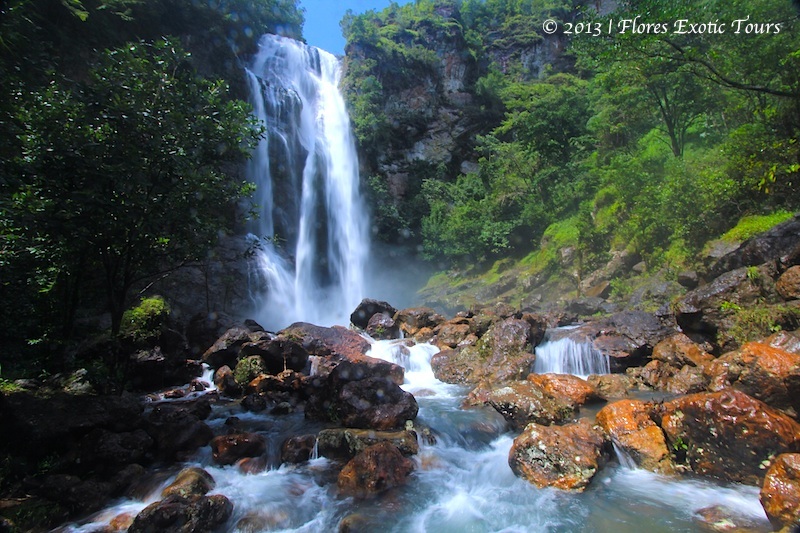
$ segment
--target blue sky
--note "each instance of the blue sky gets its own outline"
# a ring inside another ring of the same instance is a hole
[[[370,9],[381,10],[390,4],[392,0],[300,0],[299,5],[305,8],[305,22],[303,35],[309,44],[328,51],[337,55],[343,55],[345,42],[340,29],[339,23],[348,9],[352,9],[356,13],[362,13]],[[406,4],[408,0],[395,0],[400,4]]]

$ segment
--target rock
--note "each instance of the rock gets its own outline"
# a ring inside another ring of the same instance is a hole
[[[603,434],[584,418],[577,422],[564,426],[543,426],[535,423],[529,424],[515,440],[509,453],[509,465],[515,474],[540,488],[553,487],[561,489],[583,491],[599,468],[603,458]]]
[[[763,343],[768,344],[773,347],[795,354],[800,354],[800,336],[797,331],[793,332],[783,331],[779,331],[763,340]]]
[[[341,494],[361,498],[371,497],[387,490],[404,484],[408,476],[414,469],[414,462],[403,456],[397,448],[387,442],[381,442],[367,448],[347,463],[340,473],[338,478],[337,485]]]
[[[609,281],[601,281],[587,289],[584,294],[588,298],[595,298],[604,299],[609,297],[612,291],[612,287]]]
[[[747,268],[743,267],[723,274],[716,278],[711,283],[699,287],[686,294],[675,306],[675,316],[677,323],[684,332],[694,338],[698,336],[717,344],[720,351],[725,352],[738,348],[734,340],[728,336],[719,334],[734,328],[732,306],[739,306],[745,308],[753,306],[774,303],[779,300],[772,281],[773,271],[766,265],[758,268],[757,279],[753,279],[754,274]]]
[[[576,407],[567,403],[563,403],[544,393],[542,389],[533,383],[526,381],[520,381],[492,390],[488,396],[488,403],[498,411],[513,427],[522,428],[532,422],[544,425],[561,423],[574,417],[577,411]]]
[[[370,318],[366,328],[366,333],[374,339],[380,340],[393,339],[397,339],[401,337],[399,326],[395,322],[388,314],[377,313]]]
[[[267,407],[267,402],[265,398],[261,395],[257,393],[252,393],[245,396],[242,400],[241,404],[242,408],[247,411],[256,412],[264,411]]]
[[[795,265],[786,270],[778,279],[776,283],[776,289],[780,296],[786,300],[791,300],[800,299],[800,265]]]
[[[170,404],[163,404],[156,406],[147,418],[145,429],[155,442],[155,451],[160,458],[170,460],[186,455],[209,443],[213,437],[213,433],[210,427],[200,420],[207,418],[210,413],[210,405],[206,399],[190,403],[186,402]]]
[[[321,430],[317,438],[320,455],[331,458],[349,460],[370,446],[382,442],[387,442],[393,445],[405,456],[416,455],[419,451],[416,432],[411,431],[380,431],[351,428]]]
[[[214,382],[220,393],[226,396],[233,397],[239,396],[241,393],[241,388],[236,381],[233,371],[226,364],[217,369],[214,375]]]
[[[603,375],[592,375],[588,376],[587,381],[590,385],[594,387],[600,397],[606,400],[628,397],[628,391],[634,388],[635,382],[629,376],[622,374],[605,374]]]
[[[578,407],[592,401],[597,401],[601,399],[595,388],[585,380],[577,376],[565,374],[548,374],[529,374],[527,380],[543,390],[545,394],[555,399],[561,403],[575,407]]]
[[[253,475],[265,472],[268,468],[267,457],[262,456],[260,457],[245,457],[237,460],[235,464],[237,469],[243,474],[248,475]]]
[[[397,312],[393,318],[407,337],[415,338],[420,331],[425,328],[434,328],[446,320],[444,318],[429,307],[415,307],[401,310]]]
[[[675,469],[662,429],[651,419],[652,406],[639,400],[620,400],[606,406],[598,412],[596,419],[597,423],[613,443],[624,453],[632,459],[637,466],[655,472],[665,474],[673,473]]]
[[[314,454],[317,444],[317,436],[312,434],[307,435],[296,436],[286,439],[281,447],[281,463],[302,463],[308,461]]]
[[[223,495],[202,496],[192,500],[175,495],[171,495],[165,499],[149,505],[137,515],[129,529],[129,533],[149,533],[157,531],[172,531],[186,533],[198,533],[213,532],[230,518],[233,512],[233,504]]]
[[[200,356],[222,336],[226,331],[235,326],[235,320],[231,317],[224,313],[216,312],[209,313],[200,313],[192,316],[186,328],[186,339],[190,353],[195,357]]]
[[[379,314],[384,315],[392,319],[397,311],[397,310],[387,302],[364,298],[350,316],[350,322],[357,327],[363,330],[367,329],[369,321],[374,315]]]
[[[580,317],[591,317],[605,312],[605,307],[606,301],[600,297],[583,297],[569,300],[564,307],[564,312]]]
[[[651,358],[668,364],[678,369],[682,368],[685,364],[695,367],[702,367],[714,360],[713,356],[703,350],[701,346],[694,342],[683,333],[677,333],[659,342],[653,349]]]
[[[709,270],[709,280],[717,277],[724,273],[749,266],[761,265],[771,260],[780,260],[786,268],[798,264],[798,246],[800,246],[800,216],[796,215],[792,219],[777,225],[768,231],[755,236],[742,243],[739,247],[723,256]]]
[[[776,530],[783,528],[789,528],[793,525],[800,523],[800,453],[786,453],[778,456],[773,462],[766,474],[760,494],[760,500],[769,519]]]
[[[257,355],[250,355],[239,360],[233,372],[234,379],[238,385],[242,387],[246,385],[259,375],[267,373],[267,368],[261,356]]]
[[[206,350],[202,357],[203,361],[215,369],[219,368],[223,366],[235,367],[237,362],[239,351],[243,344],[251,341],[251,331],[243,326],[234,326],[226,331],[220,338],[216,340],[212,346]]]
[[[303,346],[300,339],[292,336],[278,333],[278,335],[263,334],[258,338],[243,344],[240,350],[240,357],[251,356],[260,356],[264,367],[264,372],[270,374],[278,374],[287,370],[304,371],[308,363],[309,353]]]
[[[436,345],[441,349],[456,348],[470,333],[470,327],[469,323],[445,323],[440,327],[436,337]]]
[[[792,410],[795,414],[800,411],[800,355],[785,351],[765,343],[751,342],[746,344],[739,350],[725,354],[707,365],[705,369],[706,373],[711,379],[709,390],[715,391],[731,386],[778,409]]]
[[[262,374],[257,377],[247,385],[246,391],[250,394],[257,394],[277,403],[290,402],[297,404],[305,399],[304,382],[308,377],[291,370],[287,370],[277,375],[270,375]]]
[[[715,532],[752,533],[763,531],[762,521],[750,517],[742,516],[740,510],[727,508],[719,505],[716,505],[700,509],[694,513],[693,520],[700,528],[702,531]]]
[[[686,365],[671,377],[666,386],[666,392],[677,394],[688,394],[700,392],[706,390],[708,386],[708,380],[705,376],[702,369]]]
[[[551,341],[566,337],[570,338],[579,343],[590,341],[593,348],[609,357],[612,373],[623,372],[626,368],[639,365],[650,355],[657,344],[675,332],[662,325],[656,316],[642,311],[625,311],[586,324],[574,329],[561,332],[559,337],[550,337]]]
[[[699,277],[696,271],[683,271],[678,273],[677,278],[677,282],[682,286],[690,290],[696,288],[699,284]]]
[[[399,429],[405,426],[406,421],[415,419],[418,411],[418,405],[413,395],[401,389],[397,384],[390,380],[382,378],[368,378],[360,380],[348,382],[342,388],[339,394],[335,408],[338,418],[344,426],[350,427],[383,430]]]
[[[253,433],[235,433],[233,434],[215,437],[211,442],[212,456],[215,463],[222,465],[229,465],[244,457],[258,457],[264,454],[267,448],[267,441],[263,436]]]
[[[81,440],[80,447],[80,454],[81,462],[99,470],[110,469],[116,472],[121,466],[143,461],[150,452],[154,444],[153,440],[142,428],[131,432],[114,433],[100,428],[94,430]]]
[[[473,384],[479,381],[478,375],[482,374],[480,360],[475,355],[475,351],[459,348],[457,349],[443,349],[432,357],[431,362],[432,369],[436,378],[444,382],[454,384]]]
[[[213,478],[208,472],[201,468],[197,467],[187,467],[180,471],[173,482],[162,491],[161,497],[165,498],[171,495],[176,495],[185,498],[189,498],[204,495],[214,488],[216,484]]]
[[[685,462],[695,473],[758,486],[772,461],[778,454],[797,450],[800,445],[800,424],[778,411],[738,390],[728,389],[719,392],[692,394],[663,403],[658,412],[660,423],[671,449],[675,450],[677,459]]]

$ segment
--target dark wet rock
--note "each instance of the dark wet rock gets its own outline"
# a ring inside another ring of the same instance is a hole
[[[186,533],[200,533],[213,532],[230,518],[233,512],[233,504],[223,495],[202,496],[194,499],[188,499],[174,494],[164,499],[149,505],[137,515],[129,529],[129,533],[146,533],[166,531]]]
[[[560,403],[574,407],[578,407],[590,402],[602,400],[597,392],[596,388],[585,380],[577,376],[565,374],[556,374],[548,373],[546,374],[529,374],[527,378],[528,382],[532,383],[539,388],[547,395],[553,398]]]
[[[655,315],[641,311],[625,311],[586,324],[574,329],[558,332],[559,337],[549,339],[554,340],[565,337],[571,338],[576,342],[591,342],[594,349],[609,356],[612,372],[620,372],[631,366],[638,366],[649,357],[656,345],[676,331],[663,325]]]
[[[254,333],[261,332],[265,332],[266,330],[259,323],[252,319],[245,319],[243,325],[249,330]]]
[[[285,440],[281,447],[281,463],[302,463],[307,461],[312,457],[317,446],[317,436],[310,433],[309,435],[295,436]]]
[[[769,519],[776,530],[783,528],[789,528],[793,525],[800,523],[800,453],[786,453],[778,456],[773,462],[766,474],[760,494],[760,500]]]
[[[381,442],[367,448],[347,463],[340,473],[338,478],[337,485],[341,494],[361,498],[368,498],[405,483],[408,476],[414,469],[414,462],[403,456],[397,448],[387,442]]]
[[[374,315],[379,314],[392,318],[398,312],[395,308],[385,301],[381,301],[365,298],[359,304],[350,316],[350,322],[357,327],[363,330],[367,329],[369,321]]]
[[[479,382],[479,377],[482,373],[482,361],[478,358],[473,350],[464,350],[462,347],[457,349],[443,349],[432,357],[431,364],[435,377],[441,381],[454,384],[473,384]]]
[[[262,334],[260,338],[243,344],[240,351],[240,357],[256,355],[260,356],[265,366],[264,372],[271,374],[278,374],[286,370],[304,371],[308,362],[309,354],[298,338],[284,334],[272,335]]]
[[[239,386],[243,387],[252,381],[253,379],[262,374],[267,373],[266,365],[260,355],[250,355],[239,360],[233,372],[234,378],[236,382]]]
[[[579,491],[584,490],[603,463],[603,433],[584,418],[577,422],[564,426],[545,426],[533,423],[528,425],[514,441],[509,454],[509,465],[515,474],[540,488],[552,487],[564,490],[574,490]]]
[[[726,272],[732,271],[743,267],[760,265],[773,260],[780,260],[784,267],[789,267],[800,263],[800,214],[791,219],[776,226],[768,231],[755,236],[747,240],[734,250],[720,258],[709,270],[708,279],[712,279]]]
[[[291,370],[287,370],[277,375],[270,375],[262,374],[249,383],[246,389],[250,394],[258,394],[267,399],[278,404],[285,403],[294,404],[298,404],[305,400],[307,395],[306,384],[308,377]]]
[[[437,313],[432,308],[426,307],[416,307],[400,310],[395,314],[394,319],[406,336],[417,339],[422,329],[429,328],[432,330],[437,326],[445,321],[444,317]]]
[[[382,340],[391,339],[396,339],[401,337],[399,326],[395,322],[390,315],[379,313],[377,313],[370,318],[366,328],[365,327],[366,333],[374,339]]]
[[[590,317],[599,314],[605,313],[605,307],[606,302],[603,298],[595,296],[591,297],[586,297],[573,299],[568,301],[564,307],[565,312],[580,317]]]
[[[699,284],[699,277],[696,271],[683,271],[678,273],[677,278],[677,282],[682,286],[690,290],[696,288]]]
[[[348,382],[342,388],[338,396],[335,408],[335,417],[345,426],[350,427],[383,430],[399,429],[405,426],[406,421],[415,419],[418,411],[418,405],[413,395],[403,390],[393,381],[382,378],[367,378],[361,380]]]
[[[187,498],[204,495],[214,488],[216,484],[213,478],[208,472],[201,468],[197,467],[187,467],[180,471],[173,482],[164,489],[161,493],[161,497],[165,498],[171,495],[175,495]]]
[[[248,411],[255,412],[259,412],[264,411],[267,407],[267,401],[264,396],[256,393],[252,393],[245,396],[242,400],[241,404],[242,408]]]
[[[653,405],[637,400],[620,400],[605,406],[596,416],[597,423],[603,430],[610,440],[634,461],[638,467],[655,472],[666,474],[673,473],[675,469],[662,429],[650,418],[653,411]]]
[[[228,330],[218,339],[214,343],[202,356],[202,360],[213,368],[218,368],[225,365],[234,368],[237,362],[240,349],[243,344],[251,341],[252,332],[247,328],[243,326],[234,326]]]
[[[216,437],[211,440],[212,457],[217,464],[224,465],[234,464],[238,460],[245,457],[258,457],[264,454],[267,448],[267,440],[261,435],[253,433],[235,433]]]
[[[213,433],[209,426],[202,421],[209,416],[211,409],[208,400],[202,399],[198,401],[156,405],[147,417],[145,429],[155,442],[155,452],[160,458],[170,460],[184,456],[207,444],[213,437]]]
[[[677,323],[685,333],[693,338],[699,337],[716,344],[720,352],[726,352],[738,348],[733,338],[724,334],[735,326],[734,319],[736,305],[743,308],[759,305],[775,303],[781,299],[776,293],[772,277],[775,273],[770,265],[763,265],[754,272],[744,267],[724,273],[707,285],[703,285],[685,295],[675,306],[675,316]]]
[[[773,407],[796,413],[800,412],[800,355],[782,350],[761,342],[752,342],[744,345],[741,349],[725,354],[707,365],[704,369],[711,380],[708,390],[717,391],[731,386]]]
[[[230,397],[235,397],[240,395],[242,391],[240,385],[237,383],[233,372],[229,366],[224,365],[217,369],[214,375],[214,383],[221,394]]]
[[[753,485],[760,485],[768,467],[777,455],[800,449],[800,425],[788,416],[737,390],[727,389],[719,392],[690,394],[664,403],[660,406],[656,417],[666,436],[668,444],[675,452],[678,460],[684,462],[696,473]]]
[[[754,533],[763,531],[763,526],[760,520],[746,516],[742,516],[741,510],[733,509],[719,505],[715,505],[700,509],[694,513],[693,520],[700,529],[702,531],[713,533]]]
[[[267,457],[263,456],[257,457],[245,457],[236,461],[235,466],[242,474],[251,475],[259,474],[265,472],[268,468],[268,464]]]
[[[190,353],[195,357],[199,357],[221,337],[226,331],[235,326],[235,320],[231,317],[224,313],[216,312],[209,313],[200,313],[193,316],[187,325],[186,330],[186,339]]]
[[[780,275],[776,283],[776,289],[780,296],[786,300],[791,300],[800,299],[800,265],[796,265],[791,267]]]
[[[542,425],[562,423],[574,417],[578,411],[575,406],[558,400],[548,395],[534,383],[527,381],[519,381],[490,391],[488,395],[488,403],[498,411],[513,426],[517,428],[524,428],[528,423],[535,422]]]
[[[150,453],[154,445],[153,439],[141,428],[131,432],[114,433],[100,428],[94,430],[81,440],[80,447],[80,454],[81,462],[97,469],[110,468],[117,469],[121,466],[144,461]]]
[[[271,531],[291,529],[291,517],[286,509],[273,509],[267,510],[251,511],[236,522],[235,531],[243,533],[260,533],[266,531]]]
[[[340,326],[328,327],[317,326],[312,324],[299,322],[291,325],[278,333],[299,344],[311,355],[320,356],[331,356],[341,358],[357,358],[363,356],[370,348],[370,342],[354,331]]]
[[[382,442],[388,442],[394,446],[405,456],[416,455],[419,451],[416,432],[410,431],[380,431],[349,428],[341,429],[327,429],[320,432],[317,438],[320,455],[331,458],[349,460],[372,445]]]
[[[634,379],[624,374],[605,374],[603,375],[591,375],[587,377],[587,382],[594,387],[600,397],[607,400],[614,399],[624,398],[628,396],[629,391],[633,389],[635,385]]]

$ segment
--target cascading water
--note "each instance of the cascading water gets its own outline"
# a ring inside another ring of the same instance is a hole
[[[257,187],[256,199],[261,211],[252,235],[256,259],[256,318],[271,329],[278,329],[300,319],[322,325],[347,324],[349,315],[363,296],[364,274],[369,251],[368,217],[360,194],[357,155],[343,98],[339,92],[340,64],[332,54],[284,37],[266,35],[260,40],[259,51],[247,72],[254,114],[266,125],[267,133],[255,151],[249,166],[250,177]]]
[[[608,357],[592,347],[590,342],[577,342],[567,337],[556,340],[546,341],[535,348],[536,358],[533,371],[539,373],[571,374],[584,377],[593,374],[610,374],[610,365]]]

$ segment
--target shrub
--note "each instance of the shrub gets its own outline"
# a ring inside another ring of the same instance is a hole
[[[125,336],[130,337],[136,340],[142,340],[154,337],[159,335],[170,312],[169,304],[162,297],[157,295],[150,297],[142,298],[139,305],[128,310],[123,315],[121,333]]]

